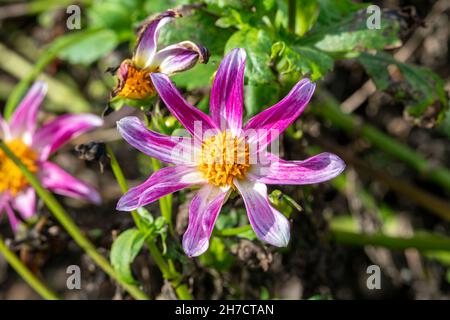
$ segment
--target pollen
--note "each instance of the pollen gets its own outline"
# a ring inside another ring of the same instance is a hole
[[[202,144],[201,161],[199,169],[204,175],[208,182],[217,186],[230,186],[234,189],[235,187],[233,183],[233,178],[241,179],[245,178],[246,173],[250,167],[249,154],[249,146],[243,138],[234,137],[229,134],[223,133],[219,133],[219,134],[204,140]]]
[[[9,191],[12,196],[14,196],[28,185],[28,181],[13,161],[0,149],[0,193]],[[37,162],[38,154],[29,148],[25,143],[20,140],[14,140],[5,142],[6,146],[16,155],[32,173],[36,173],[38,169]]]
[[[123,86],[119,92],[118,95],[122,97],[139,100],[153,96],[156,92],[154,87],[150,78],[150,71],[146,69],[139,69],[133,65],[131,63],[128,67],[126,79],[125,78]]]

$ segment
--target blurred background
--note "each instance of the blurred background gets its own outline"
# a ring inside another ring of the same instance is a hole
[[[4,108],[16,85],[39,76],[50,84],[40,119],[44,121],[55,114],[86,112],[104,114],[115,79],[106,69],[116,67],[131,54],[138,26],[147,16],[184,4],[184,17],[163,28],[160,41],[162,46],[184,40],[200,42],[212,52],[210,62],[172,78],[190,102],[207,111],[210,81],[225,51],[233,46],[244,46],[249,56],[245,93],[247,117],[278,101],[296,80],[307,74],[318,81],[318,89],[309,107],[282,139],[282,154],[285,159],[302,159],[325,150],[338,154],[349,165],[343,174],[331,182],[309,186],[276,186],[270,190],[272,200],[292,221],[291,246],[281,250],[263,245],[250,233],[223,238],[219,230],[246,224],[245,211],[240,197],[231,198],[222,210],[209,251],[198,259],[188,260],[177,247],[187,224],[187,209],[192,193],[188,190],[175,194],[173,209],[176,238],[168,244],[179,268],[196,298],[203,299],[393,299],[450,299],[450,115],[448,111],[450,9],[448,0],[374,1],[382,10],[382,32],[367,33],[367,27],[359,28],[364,3],[355,1],[306,1],[311,7],[292,1],[264,1],[265,9],[251,1],[134,1],[114,0],[58,1],[52,0],[10,1],[0,0],[0,109]],[[133,226],[131,215],[114,210],[121,193],[107,161],[103,164],[81,159],[74,145],[93,141],[110,142],[131,186],[141,183],[152,171],[150,160],[122,141],[115,128],[115,121],[125,115],[147,112],[169,133],[179,126],[162,105],[158,110],[123,109],[105,114],[105,127],[79,138],[56,155],[54,161],[79,178],[96,186],[103,196],[103,205],[95,206],[67,198],[60,198],[68,212],[104,255],[108,256],[113,241],[119,233]],[[5,216],[0,219],[0,233],[28,266],[66,299],[129,299],[127,295],[92,262],[40,204],[39,216],[26,233],[14,235]],[[172,299],[174,294],[147,252],[143,250],[133,263],[133,275],[152,298]],[[0,256],[0,299],[35,299],[39,298]],[[67,290],[66,267],[79,264],[82,271],[82,290]],[[369,290],[367,267],[378,265],[381,271],[381,289]],[[267,43],[261,32],[254,41],[249,30],[266,30],[263,9],[274,14],[267,14],[278,32],[267,31]],[[80,26],[69,29],[68,20],[80,8]],[[147,207],[156,217],[160,213],[156,203]],[[291,29],[289,15],[298,19],[297,28]],[[386,27],[385,19],[395,22],[395,28]],[[281,40],[285,51],[276,51]],[[69,5],[78,6],[67,13]],[[368,54],[381,53],[376,59]]]

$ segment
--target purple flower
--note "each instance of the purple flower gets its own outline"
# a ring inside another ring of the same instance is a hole
[[[39,108],[45,96],[47,89],[46,83],[38,82],[33,85],[12,116],[8,123],[0,115],[0,137],[8,147],[27,167],[30,171],[36,174],[43,186],[56,193],[75,198],[85,199],[100,204],[100,195],[91,187],[73,177],[58,166],[47,160],[56,150],[69,140],[91,129],[102,125],[102,120],[97,116],[86,114],[59,116],[37,129],[37,116]],[[29,218],[35,214],[35,207],[36,197],[34,189],[30,186],[20,170],[6,154],[0,150],[0,217],[5,211],[8,216],[13,230],[16,230],[19,220],[15,215],[13,209],[19,212],[23,219]]]
[[[122,62],[117,72],[118,84],[111,95],[131,99],[140,100],[154,96],[156,92],[151,80],[150,75],[156,72],[171,75],[190,69],[198,62],[206,64],[209,58],[209,53],[207,49],[192,42],[188,41],[184,41],[177,44],[171,45],[157,52],[157,45],[160,29],[175,18],[181,16],[180,13],[174,10],[168,10],[152,20],[144,24],[139,35],[132,59],[127,59]]]
[[[262,240],[275,246],[283,247],[288,244],[290,236],[289,223],[285,216],[270,205],[267,193],[267,184],[285,184],[298,185],[318,183],[334,178],[344,170],[345,166],[344,162],[334,154],[323,153],[302,161],[286,161],[279,158],[273,153],[265,151],[266,147],[274,141],[304,110],[314,91],[315,85],[307,79],[300,80],[284,99],[252,118],[243,127],[243,100],[244,74],[246,55],[244,49],[234,49],[223,60],[218,70],[211,90],[210,107],[210,117],[185,101],[166,75],[157,72],[151,75],[154,86],[170,111],[194,137],[168,137],[147,129],[137,117],[122,118],[118,123],[118,129],[126,141],[139,150],[150,156],[174,165],[166,167],[156,172],[145,182],[126,193],[118,202],[117,210],[130,211],[145,205],[163,196],[187,187],[201,186],[189,206],[189,224],[183,238],[183,248],[188,256],[198,256],[207,250],[211,233],[221,207],[234,189],[243,197],[250,223],[257,236]]]

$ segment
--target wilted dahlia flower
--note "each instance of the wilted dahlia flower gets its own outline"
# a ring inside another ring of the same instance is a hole
[[[151,80],[150,75],[156,72],[171,75],[187,70],[193,67],[198,60],[201,63],[207,63],[209,57],[209,53],[207,49],[187,40],[167,47],[157,52],[157,46],[160,29],[175,18],[181,16],[176,10],[168,10],[143,26],[139,35],[132,59],[127,59],[122,62],[117,72],[117,86],[113,91],[112,95],[130,99],[139,100],[145,99],[154,96],[156,92]]]
[[[102,125],[102,121],[99,117],[87,114],[59,116],[37,129],[37,116],[39,108],[45,96],[47,88],[43,82],[37,82],[32,87],[15,111],[8,123],[0,115],[0,137],[6,145],[24,164],[32,173],[36,174],[43,186],[55,193],[75,198],[82,198],[96,203],[100,203],[100,196],[93,188],[73,177],[58,166],[47,160],[56,150],[69,140],[91,129]],[[36,195],[34,190],[15,163],[0,149],[0,217],[5,211],[8,216],[13,230],[16,230],[19,221],[15,215],[13,209],[17,210],[24,220],[35,214]]]
[[[165,136],[147,129],[137,117],[122,118],[118,123],[118,129],[125,140],[140,151],[167,163],[174,164],[156,172],[144,183],[130,190],[118,201],[117,210],[130,211],[145,205],[165,195],[190,186],[200,186],[189,207],[189,225],[183,237],[183,248],[188,256],[198,256],[207,250],[210,236],[218,214],[227,198],[234,189],[243,197],[250,223],[257,236],[262,240],[276,246],[287,246],[290,236],[289,223],[286,217],[270,205],[267,193],[267,184],[288,184],[299,185],[317,183],[332,179],[342,172],[345,167],[344,163],[338,156],[328,153],[323,153],[302,161],[285,161],[266,151],[266,147],[299,116],[305,108],[316,86],[307,79],[300,80],[284,99],[252,118],[243,127],[243,101],[244,73],[246,56],[244,49],[234,49],[223,60],[216,74],[211,92],[209,116],[187,103],[164,73],[152,73],[151,78],[158,93],[170,111],[191,134],[193,138]]]

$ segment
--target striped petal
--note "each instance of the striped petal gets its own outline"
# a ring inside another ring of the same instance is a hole
[[[219,188],[206,183],[198,192],[191,202],[189,209],[189,222],[188,227],[183,237],[183,248],[186,254],[190,257],[198,256],[204,253],[209,248],[209,241],[214,225],[222,206],[226,199],[229,193],[229,188],[225,189]]]
[[[290,238],[290,227],[289,222],[286,217],[270,205],[268,198],[266,185],[262,183],[235,179],[234,183],[242,196],[247,210],[247,213],[250,223],[258,238],[274,246],[283,247],[287,246]]]
[[[9,126],[12,138],[22,138],[25,142],[30,143],[32,135],[36,129],[37,123],[37,117],[40,105],[41,105],[45,97],[47,90],[47,86],[45,82],[39,81],[33,85],[19,105],[13,114],[9,123]]]
[[[345,165],[344,161],[334,154],[328,153],[322,153],[302,161],[286,161],[278,158],[273,155],[269,156],[270,163],[266,165],[257,165],[252,167],[252,170],[249,174],[249,178],[267,184],[282,184],[301,185],[317,183],[327,181],[336,177],[345,169]]]
[[[131,145],[140,151],[150,156],[158,159],[164,162],[174,164],[194,164],[193,140],[189,137],[180,137],[166,136],[150,130],[136,117],[126,117],[118,121],[117,124],[118,129],[123,138]]]
[[[83,199],[97,204],[101,204],[101,198],[98,192],[94,188],[70,175],[57,165],[50,162],[43,162],[40,167],[39,176],[41,182],[44,187],[54,192],[54,193],[78,199]]]
[[[188,103],[181,95],[170,80],[167,75],[160,73],[153,73],[151,76],[152,81],[161,98],[169,110],[194,137],[202,141],[203,135],[208,132],[214,134],[217,130],[217,128],[213,121],[208,116],[198,109]]]
[[[222,61],[215,77],[211,91],[210,106],[210,112],[212,120],[223,130],[230,129],[233,133],[238,134],[242,127],[243,107],[243,98],[244,76],[246,57],[245,49],[237,48],[226,55]]]
[[[136,187],[129,190],[126,194],[122,196],[117,205],[117,210],[124,211],[131,211],[148,204],[166,195],[190,186],[200,184],[205,182],[202,174],[197,171],[197,167],[178,165],[163,168],[152,174],[147,181]]]
[[[201,63],[207,63],[209,59],[209,51],[205,48],[189,41],[184,41],[177,44],[169,46],[156,53],[149,69],[155,69],[164,74],[171,75],[190,69],[198,62]]]
[[[81,114],[79,115],[66,115],[60,116],[51,121],[37,130],[32,139],[32,147],[41,153],[41,159],[45,160],[55,151],[66,142],[90,130],[103,124],[103,120],[96,116],[88,114]]]
[[[160,30],[163,26],[171,21],[180,14],[173,10],[168,10],[152,20],[143,25],[139,34],[135,51],[133,57],[134,64],[138,67],[144,69],[150,66],[155,55],[157,50],[158,39]]]
[[[284,131],[290,124],[294,122],[303,111],[311,98],[315,88],[315,84],[311,83],[309,79],[303,79],[297,83],[287,96],[275,105],[267,109],[250,119],[245,126],[246,135],[248,131],[253,132],[253,138],[248,141],[257,145],[257,150],[262,150]]]

